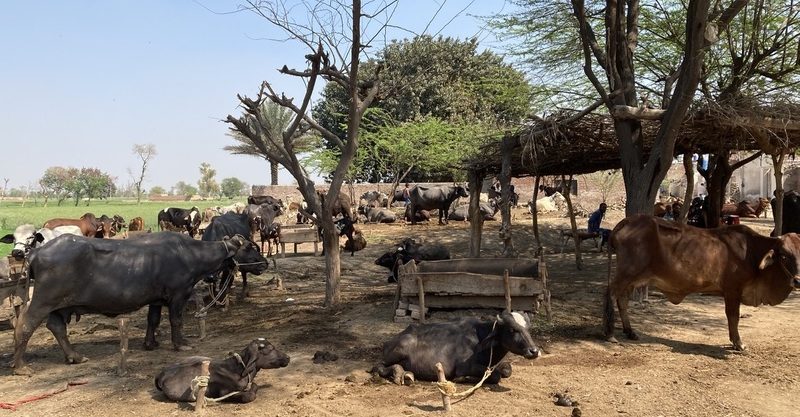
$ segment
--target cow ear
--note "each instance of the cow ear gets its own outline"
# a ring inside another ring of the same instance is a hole
[[[44,236],[41,233],[37,232],[34,234],[34,238],[36,242],[41,243],[45,240]]]
[[[14,237],[12,234],[8,234],[0,238],[0,243],[10,244],[14,243]]]
[[[772,249],[770,249],[761,260],[759,266],[759,270],[763,270],[768,267],[774,263],[775,251]]]

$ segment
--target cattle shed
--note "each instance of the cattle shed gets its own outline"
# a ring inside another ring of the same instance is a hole
[[[506,133],[502,139],[485,144],[478,156],[465,160],[464,165],[470,179],[470,193],[477,196],[481,189],[480,179],[488,175],[497,175],[506,190],[512,178],[586,174],[594,172],[621,168],[620,146],[614,127],[614,118],[608,113],[598,112],[583,114],[577,112],[561,111],[548,116],[532,118],[515,131]],[[733,106],[708,103],[690,108],[678,131],[673,157],[687,153],[723,155],[741,151],[759,151],[773,155],[792,154],[800,145],[800,105],[792,103],[772,103],[765,105],[742,101]],[[641,148],[647,156],[661,127],[659,119],[664,111],[650,108],[628,108],[627,114],[620,117],[638,118],[642,126]],[[511,235],[510,209],[507,203],[508,198],[505,194],[501,205],[502,223],[499,236],[504,243],[504,256],[514,256]],[[470,208],[472,229],[470,253],[474,258],[480,255],[482,223],[471,207],[477,207],[477,197],[471,197]],[[534,232],[538,238],[535,210],[533,210]],[[572,212],[569,196],[565,196]]]

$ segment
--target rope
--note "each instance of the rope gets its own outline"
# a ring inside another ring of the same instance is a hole
[[[453,397],[464,397],[455,402],[458,402],[467,398],[483,385],[486,380],[500,364],[500,362],[494,366],[490,366],[493,358],[493,343],[490,349],[489,365],[484,373],[483,377],[479,380],[477,384],[470,388],[462,392],[457,392],[455,383],[446,380],[444,381],[437,382],[437,387],[441,394]],[[497,320],[495,320],[493,324],[492,331],[493,333],[496,327]]]
[[[215,305],[220,305],[224,304],[224,298],[222,302],[218,299],[224,294],[226,299],[228,295],[227,289],[232,282],[234,276],[238,269],[238,264],[234,264],[234,268],[232,268],[227,278],[224,283],[223,287],[214,295],[211,287],[209,285],[209,295],[212,296],[212,300],[205,306],[195,313],[195,318],[201,318],[206,316],[209,309]]]
[[[206,401],[211,402],[219,402],[238,394],[249,391],[252,386],[252,376],[248,373],[248,382],[245,388],[241,391],[234,391],[220,397],[214,398],[205,396]],[[197,390],[201,387],[208,387],[210,376],[206,375],[201,375],[194,378],[191,382],[191,387],[193,394],[194,400],[196,400],[196,396]],[[239,354],[234,352],[232,354],[243,368],[243,372],[246,368],[243,360]]]
[[[87,384],[88,380],[80,380],[67,382],[65,386],[46,393],[29,396],[13,402],[0,402],[0,409],[6,409],[16,411],[18,406],[31,402],[47,398],[68,390],[69,386],[77,386]]]

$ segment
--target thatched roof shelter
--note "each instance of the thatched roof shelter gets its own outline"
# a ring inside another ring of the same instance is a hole
[[[560,113],[544,119],[540,118],[531,121],[517,131],[506,136],[515,142],[512,160],[511,177],[520,177],[538,175],[583,174],[621,167],[619,147],[612,119],[609,114],[591,113],[568,123],[564,121],[575,117],[571,114]],[[686,117],[676,140],[675,155],[680,155],[687,151],[694,153],[713,153],[723,150],[741,151],[762,149],[753,133],[758,130],[767,135],[774,143],[779,142],[783,149],[800,148],[800,105],[783,105],[767,107],[744,106],[734,107],[706,106],[694,110]],[[498,141],[485,145],[480,155],[465,162],[465,169],[493,174],[500,173],[502,163],[502,141]],[[659,127],[659,121],[642,120],[645,140],[645,151],[650,147]],[[642,109],[646,112],[657,115],[660,110]]]

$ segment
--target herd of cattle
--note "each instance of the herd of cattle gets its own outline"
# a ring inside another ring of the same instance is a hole
[[[26,259],[28,276],[35,284],[34,294],[15,325],[14,374],[32,373],[24,357],[29,338],[44,320],[71,364],[88,360],[74,349],[68,338],[67,324],[85,314],[121,315],[148,306],[144,349],[157,349],[156,333],[164,306],[168,309],[173,349],[191,349],[182,334],[183,312],[196,284],[202,279],[227,289],[236,271],[242,273],[242,297],[247,295],[247,274],[261,274],[269,267],[262,244],[280,234],[280,217],[289,209],[297,210],[298,222],[313,216],[302,204],[287,208],[280,199],[250,196],[247,204],[209,210],[168,208],[157,213],[160,232],[150,233],[138,216],[126,226],[121,216],[94,216],[90,212],[78,219],[51,219],[39,228],[24,224],[0,242],[13,243],[12,256]],[[625,218],[611,231],[610,248],[617,253],[616,275],[609,279],[602,326],[607,339],[614,341],[615,305],[619,312],[624,333],[631,339],[637,339],[628,315],[628,298],[635,287],[650,284],[661,290],[669,301],[678,304],[690,293],[715,293],[724,297],[730,339],[735,349],[745,349],[738,331],[739,305],[779,304],[800,282],[800,236],[787,232],[778,237],[765,237],[742,225],[705,229],[644,215]],[[489,384],[511,375],[511,366],[501,362],[509,351],[532,360],[541,354],[529,334],[529,319],[524,315],[507,311],[491,320],[466,319],[456,322],[410,326],[384,344],[382,363],[372,371],[399,384],[410,379],[437,380],[434,364],[442,363],[446,378],[481,377],[490,369]],[[197,355],[164,368],[156,378],[156,387],[174,401],[193,401],[193,388],[203,361],[211,361],[207,395],[240,402],[254,401],[259,386],[252,382],[259,370],[287,366],[291,358],[264,339],[256,339],[228,358],[216,360]],[[409,223],[416,223],[419,214],[439,209],[439,222],[445,225],[454,213],[466,217],[459,207],[449,213],[454,200],[469,195],[463,186],[414,187],[406,213]],[[361,197],[367,202],[354,214],[348,201],[333,204],[340,235],[357,242],[357,215],[376,223],[396,221],[396,216],[381,193],[368,193]],[[389,269],[389,282],[396,282],[398,264],[451,258],[450,251],[444,245],[419,243],[405,238],[374,262]],[[767,207],[761,199],[756,205],[743,204],[732,206],[740,216],[757,216]],[[800,197],[789,192],[784,208],[788,219],[793,206],[800,213]],[[665,215],[677,211],[674,205],[661,207]],[[496,209],[494,203],[486,203],[487,212]]]

